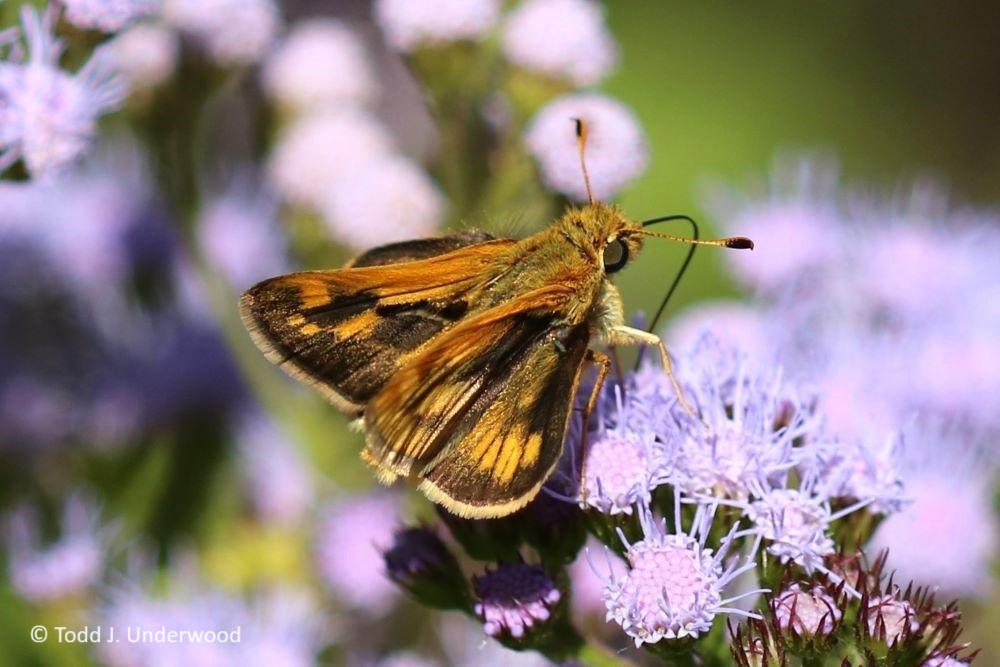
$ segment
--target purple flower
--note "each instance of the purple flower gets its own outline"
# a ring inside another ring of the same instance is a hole
[[[482,39],[495,23],[501,7],[499,0],[426,0],[418,3],[407,0],[376,0],[373,9],[375,19],[390,46],[402,52],[410,52],[421,46],[460,41],[476,41]]]
[[[901,579],[932,587],[950,595],[969,597],[986,597],[996,587],[992,565],[1000,544],[1000,532],[993,504],[998,457],[982,436],[977,437],[958,428],[923,422],[914,424],[904,432],[904,495],[909,501],[881,523],[873,536],[870,547],[873,552],[888,548],[888,562]]]
[[[543,624],[551,617],[551,609],[562,599],[562,594],[540,565],[516,563],[499,565],[493,572],[488,570],[481,576],[474,578],[473,583],[477,600],[474,610],[483,622],[484,633],[492,637],[509,637],[520,640],[535,624]]]
[[[126,29],[109,42],[108,48],[117,71],[128,80],[132,89],[146,89],[153,88],[168,80],[174,74],[179,56],[180,47],[177,33],[161,23],[140,23]]]
[[[376,618],[388,611],[397,599],[397,589],[386,575],[382,558],[378,555],[392,544],[392,535],[396,521],[397,507],[391,495],[382,493],[374,495],[343,500],[327,509],[321,519],[316,538],[317,567],[322,578],[333,594],[346,605]]]
[[[332,183],[321,205],[323,216],[332,237],[352,249],[361,250],[395,241],[432,236],[443,216],[445,208],[445,199],[434,182],[418,164],[400,155],[371,161]]]
[[[599,575],[593,563],[592,553],[598,551],[604,553],[607,567],[610,571],[610,577],[623,577],[627,571],[626,562],[591,538],[584,550],[569,567],[569,574],[572,585],[571,605],[575,614],[585,617],[602,615],[607,611],[603,596],[606,578]]]
[[[617,45],[605,25],[602,7],[591,0],[528,0],[515,8],[507,17],[504,23],[502,43],[504,54],[510,62],[525,69],[555,78],[565,79],[580,87],[597,85],[610,71],[618,59]]]
[[[271,47],[281,26],[279,9],[274,0],[165,0],[163,14],[166,21],[195,40],[212,60],[223,66],[241,66],[252,65],[262,59]]]
[[[619,624],[638,646],[666,639],[696,637],[709,630],[716,615],[725,613],[756,618],[760,615],[728,607],[735,600],[762,592],[755,590],[724,599],[723,592],[727,585],[742,574],[754,568],[755,544],[745,554],[742,566],[738,557],[726,558],[735,543],[735,528],[724,538],[716,551],[706,545],[715,511],[715,506],[699,505],[689,534],[682,532],[680,526],[680,495],[675,493],[675,532],[667,533],[665,520],[656,521],[648,507],[640,506],[639,516],[644,539],[631,544],[619,533],[625,548],[629,571],[623,576],[610,573],[604,590],[607,618]]]
[[[243,414],[237,424],[236,437],[242,471],[249,489],[251,502],[256,513],[263,521],[274,524],[287,524],[296,522],[301,519],[314,503],[315,481],[311,467],[286,434],[281,431],[278,425],[259,412]]]
[[[25,507],[16,510],[7,518],[6,525],[10,579],[15,589],[26,599],[39,604],[86,593],[96,584],[103,569],[107,544],[114,529],[100,524],[99,513],[93,500],[80,493],[69,498],[64,506],[61,523],[61,534],[57,540],[47,545],[42,545],[39,518],[33,509]]]
[[[89,149],[95,134],[98,117],[118,106],[126,94],[124,80],[113,73],[107,51],[99,48],[75,76],[60,70],[57,63],[65,45],[53,35],[57,12],[51,8],[40,16],[32,6],[26,6],[21,9],[28,57],[25,62],[0,61],[0,170],[7,168],[20,158],[34,178],[49,176],[81,156]]]
[[[607,200],[638,177],[646,168],[649,151],[646,139],[638,120],[630,109],[621,102],[597,93],[579,93],[562,96],[545,106],[531,121],[526,131],[524,140],[530,152],[538,162],[543,180],[548,187],[579,201],[587,201],[586,186],[579,162],[574,118],[582,119],[588,123],[588,139],[586,160],[594,197],[599,200]]]
[[[93,29],[108,33],[117,32],[139,18],[153,14],[159,10],[163,0],[62,0],[66,10],[66,20],[73,25],[85,29]]]
[[[262,83],[267,94],[284,107],[298,111],[320,108],[328,108],[342,104],[367,104],[373,102],[378,93],[378,84],[360,35],[341,21],[323,18],[314,18],[297,24],[288,35],[267,58],[262,74]]]
[[[899,599],[896,595],[886,594],[870,599],[862,614],[869,636],[876,638],[884,638],[886,644],[891,646],[899,640],[916,632],[920,626],[915,608],[905,599]]]
[[[308,594],[293,589],[279,588],[247,597],[225,592],[199,574],[195,563],[172,567],[167,573],[159,573],[146,563],[132,568],[130,580],[108,590],[106,603],[96,610],[104,634],[102,642],[94,647],[102,663],[114,667],[133,667],[137,665],[188,665],[200,667],[235,664],[252,666],[303,667],[315,664],[319,652],[330,636],[316,603]],[[157,640],[156,632],[199,633],[203,641],[179,641]],[[117,642],[108,641],[112,627]]]
[[[843,612],[839,607],[836,600],[820,586],[815,586],[810,590],[804,590],[797,581],[774,597],[771,604],[777,624],[784,631],[791,631],[800,635],[828,635],[833,632],[843,617]]]
[[[208,260],[226,277],[231,285],[241,291],[267,277],[288,272],[289,268],[285,237],[277,222],[277,205],[273,198],[247,182],[235,184],[227,193],[208,202],[199,215],[197,230],[199,243]]]

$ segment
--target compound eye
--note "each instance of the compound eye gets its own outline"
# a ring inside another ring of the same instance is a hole
[[[620,239],[615,239],[607,244],[603,252],[603,260],[604,268],[606,273],[613,273],[619,270],[625,266],[629,259],[629,253],[628,246]]]

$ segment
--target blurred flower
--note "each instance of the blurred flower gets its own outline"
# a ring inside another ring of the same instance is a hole
[[[321,518],[316,538],[317,563],[320,574],[331,591],[346,605],[362,611],[373,617],[378,617],[387,612],[396,600],[397,590],[386,575],[383,560],[378,555],[392,544],[397,508],[391,496],[385,493],[344,500],[326,510]]]
[[[564,95],[544,107],[529,124],[525,137],[526,145],[539,164],[545,185],[580,201],[587,200],[586,186],[579,162],[574,119],[579,118],[586,122],[588,127],[586,162],[595,200],[607,200],[641,174],[646,168],[649,152],[646,140],[638,121],[630,109],[614,99],[595,93]]]
[[[603,619],[606,609],[603,597],[603,592],[605,585],[605,577],[600,576],[595,569],[594,562],[605,563],[610,573],[607,578],[618,578],[624,576],[627,570],[625,562],[602,544],[591,538],[588,544],[569,568],[569,576],[572,583],[571,605],[576,614],[582,616],[599,616]]]
[[[263,85],[266,92],[281,105],[296,110],[329,107],[345,103],[365,104],[373,101],[378,93],[378,85],[362,40],[359,35],[342,22],[332,19],[316,18],[296,24],[288,35],[267,58],[262,74]]]
[[[420,166],[407,158],[396,156],[370,162],[333,183],[322,208],[324,219],[333,238],[355,250],[363,250],[374,246],[433,235],[444,213],[445,201],[438,188]]]
[[[606,28],[601,6],[591,0],[526,0],[512,11],[505,20],[503,31],[503,50],[507,59],[518,66],[552,77],[564,78],[581,87],[596,85],[606,76],[617,60],[617,48],[613,38]]]
[[[956,428],[948,429],[936,424],[921,423],[912,425],[904,434],[905,464],[903,471],[905,495],[911,502],[879,525],[869,545],[873,553],[887,548],[889,564],[903,581],[911,580],[952,596],[979,598],[988,596],[995,588],[993,563],[1000,545],[1000,531],[993,506],[998,456],[981,440]]]
[[[211,59],[222,66],[242,66],[251,65],[261,60],[271,47],[280,28],[281,20],[278,7],[273,0],[165,0],[163,15],[167,22],[195,39]]]
[[[901,441],[897,432],[881,439],[868,436],[863,439],[828,443],[819,450],[816,460],[804,463],[799,471],[806,476],[817,472],[818,493],[832,498],[871,499],[868,511],[879,514],[890,514],[899,511],[906,503],[902,465]]]
[[[812,273],[828,267],[837,260],[843,241],[843,232],[835,197],[838,174],[835,166],[821,161],[780,159],[774,167],[769,193],[759,198],[743,198],[719,191],[709,199],[708,205],[718,219],[723,223],[728,234],[747,236],[755,241],[754,253],[725,253],[736,277],[752,288],[774,291],[800,280],[816,280]]]
[[[637,645],[687,637],[696,637],[710,630],[714,617],[723,612],[757,619],[759,615],[726,606],[737,600],[763,591],[756,589],[727,599],[723,599],[723,589],[740,575],[754,568],[755,547],[743,551],[744,564],[740,566],[739,559],[733,559],[724,567],[726,556],[734,546],[734,530],[724,537],[717,552],[705,546],[715,512],[715,507],[699,505],[694,517],[690,533],[683,533],[680,524],[680,496],[675,494],[675,532],[667,533],[665,520],[655,520],[648,507],[640,506],[639,515],[644,539],[631,544],[619,533],[626,550],[629,571],[623,576],[609,573],[604,592],[608,620],[615,620]]]
[[[279,588],[247,598],[224,592],[200,577],[197,572],[175,568],[160,578],[149,569],[131,574],[133,579],[108,591],[106,603],[97,610],[102,627],[108,632],[113,628],[117,642],[103,641],[95,647],[103,664],[113,667],[133,667],[137,665],[188,665],[202,667],[236,664],[254,667],[307,667],[315,664],[320,650],[328,640],[318,606],[308,594],[291,589]],[[144,632],[155,633],[161,631],[198,633],[207,639],[200,641],[159,641],[142,639]]]
[[[410,651],[402,651],[391,654],[379,660],[374,667],[441,667],[441,663],[437,661],[417,653]]]
[[[86,593],[98,581],[105,564],[104,560],[113,528],[101,525],[98,509],[92,499],[82,494],[74,494],[64,504],[61,522],[61,534],[55,542],[44,546],[41,542],[40,519],[34,510],[26,506],[16,510],[6,518],[6,540],[8,544],[9,576],[14,588],[26,599],[37,604]]]
[[[66,12],[65,17],[68,22],[83,29],[93,29],[108,33],[118,32],[126,26],[141,17],[153,14],[159,10],[164,0],[62,0]]]
[[[551,616],[551,609],[562,599],[562,594],[540,565],[522,563],[500,564],[496,570],[486,572],[473,580],[476,597],[475,612],[484,623],[484,632],[491,637],[508,637],[521,640],[536,625],[544,624]]]
[[[285,237],[277,223],[277,204],[269,194],[259,189],[254,189],[251,182],[237,184],[226,193],[208,202],[200,212],[197,227],[199,245],[212,266],[224,275],[232,287],[242,291],[265,278],[289,271]]]
[[[714,301],[703,301],[693,304],[672,319],[662,337],[670,349],[686,355],[694,350],[701,339],[706,333],[724,345],[742,350],[749,358],[762,365],[775,359],[775,352],[781,345],[778,340],[783,332],[766,318],[763,309],[738,300],[718,300]]]
[[[407,0],[375,0],[373,11],[376,22],[382,30],[389,45],[398,50],[408,52],[421,45],[461,41],[474,41],[483,37],[496,23],[501,4],[499,0],[425,0],[417,3]]]
[[[843,617],[843,612],[839,607],[836,600],[820,586],[815,586],[810,590],[806,590],[796,581],[774,597],[771,604],[778,626],[785,631],[792,631],[800,635],[828,635],[833,632]]]
[[[301,519],[314,503],[314,481],[310,466],[279,426],[261,412],[254,411],[243,414],[237,423],[236,438],[242,471],[250,491],[250,499],[256,513],[265,522],[277,524],[293,523]]]
[[[126,29],[109,42],[109,49],[117,71],[126,78],[134,89],[152,88],[157,86],[170,78],[175,70],[179,54],[179,46],[176,33],[164,25],[157,23],[140,23]]]
[[[393,142],[387,132],[373,116],[365,112],[346,107],[307,114],[297,120],[282,132],[268,162],[268,178],[275,192],[291,203],[312,208],[318,207],[326,200],[329,191],[333,186],[369,163],[390,153]],[[352,223],[360,227],[368,226],[375,218],[366,215]],[[374,206],[378,202],[367,202]]]
[[[106,49],[98,49],[74,76],[58,69],[58,61],[65,45],[53,35],[56,12],[50,7],[41,17],[33,6],[23,6],[22,15],[28,57],[26,62],[0,61],[0,170],[5,169],[20,158],[34,178],[48,176],[80,157],[88,150],[96,132],[96,123],[99,116],[119,106],[126,93],[123,79],[113,73],[110,55]]]

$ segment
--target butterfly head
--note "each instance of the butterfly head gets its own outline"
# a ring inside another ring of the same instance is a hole
[[[641,225],[624,214],[617,206],[598,202],[579,208],[571,208],[561,220],[559,226],[563,235],[570,240],[587,254],[595,258],[605,273],[610,274],[622,269],[640,253],[643,243],[643,234]]]

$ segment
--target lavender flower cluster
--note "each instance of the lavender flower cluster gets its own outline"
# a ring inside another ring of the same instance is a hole
[[[885,205],[845,193],[831,168],[817,161],[778,165],[767,193],[752,196],[717,187],[708,203],[729,232],[753,237],[757,252],[728,257],[732,274],[753,296],[738,303],[705,304],[681,316],[665,334],[688,410],[659,364],[610,377],[589,420],[574,418],[562,461],[536,501],[510,518],[473,522],[366,487],[355,464],[358,436],[256,364],[235,318],[235,294],[262,278],[298,268],[326,267],[358,250],[481,220],[484,210],[543,224],[570,202],[587,200],[571,117],[588,120],[588,167],[595,197],[614,198],[646,170],[651,152],[636,115],[622,102],[595,90],[618,64],[619,48],[595,0],[374,0],[370,24],[351,17],[303,17],[286,26],[275,0],[63,0],[41,9],[1,2],[0,87],[0,371],[0,452],[4,457],[0,517],[7,604],[51,625],[112,629],[120,641],[42,646],[47,660],[91,660],[110,665],[394,665],[625,664],[656,657],[681,664],[794,664],[801,660],[955,667],[971,661],[957,608],[934,600],[987,595],[1000,539],[991,499],[996,490],[1000,321],[993,260],[1000,250],[995,215],[952,211],[925,187]],[[214,633],[212,642],[130,641],[130,635],[165,631]]]

